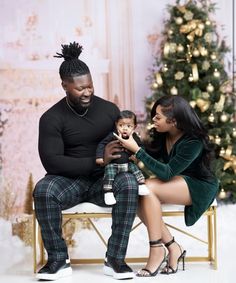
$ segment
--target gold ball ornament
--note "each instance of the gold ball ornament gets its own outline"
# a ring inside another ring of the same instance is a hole
[[[221,156],[225,155],[225,148],[223,147],[221,147],[221,149],[219,153],[220,157]]]
[[[217,56],[215,55],[217,54],[213,52],[210,56],[210,57],[212,60],[216,60]]]
[[[229,118],[227,114],[225,113],[223,113],[220,117],[221,122],[227,122]]]
[[[219,145],[221,142],[221,138],[217,135],[216,135],[214,140],[217,145]]]
[[[168,30],[168,35],[171,36],[173,35],[173,30],[169,29],[171,30]]]
[[[220,72],[216,69],[215,68],[213,75],[214,77],[219,78],[220,76]]]
[[[196,104],[196,101],[192,100],[194,101],[190,101],[189,103],[192,108],[195,108]]]
[[[213,113],[211,113],[208,118],[208,120],[211,124],[212,123],[215,121],[215,117]]]
[[[210,83],[209,82],[206,88],[207,92],[208,92],[212,93],[214,90],[214,86]]]
[[[224,189],[221,189],[221,190],[218,196],[220,200],[221,199],[225,199],[227,196],[227,195]]]
[[[236,138],[236,128],[233,128],[232,131],[232,137],[235,138]]]
[[[200,50],[199,50],[201,55],[203,56],[207,56],[208,55],[208,51],[205,47],[201,47]]]
[[[177,95],[178,93],[178,89],[174,86],[170,89],[170,93],[173,95]]]
[[[194,57],[198,57],[200,54],[200,53],[198,49],[194,49],[193,51],[193,55]]]
[[[178,53],[179,52],[180,53],[184,51],[184,49],[183,45],[179,44],[176,49]]]
[[[158,87],[158,85],[155,81],[152,85],[153,90],[154,89],[157,89]]]
[[[163,68],[162,69],[163,72],[167,72],[168,71],[168,67],[167,64],[164,64]]]
[[[183,23],[183,19],[181,17],[177,17],[175,20],[175,21],[177,25],[181,25]]]
[[[198,26],[199,29],[203,30],[205,27],[204,23],[199,23]]]
[[[194,75],[190,74],[188,80],[189,82],[193,82],[194,80],[193,76]]]

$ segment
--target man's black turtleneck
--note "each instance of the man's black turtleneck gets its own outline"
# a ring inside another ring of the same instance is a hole
[[[59,175],[69,177],[77,177],[82,175],[91,176],[103,171],[96,166],[95,159],[96,149],[98,144],[108,133],[114,129],[114,124],[119,114],[119,110],[116,105],[99,97],[95,96],[85,116],[81,117],[73,112],[66,103],[65,97],[44,113],[40,119],[39,128],[39,154],[43,165],[48,174]]]

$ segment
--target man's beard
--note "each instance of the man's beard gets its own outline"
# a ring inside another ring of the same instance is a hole
[[[83,105],[82,106],[81,101],[76,101],[76,102],[69,100],[71,105],[75,110],[78,114],[83,114],[88,108],[92,103],[93,101],[93,93],[90,97],[90,99],[89,103],[85,104],[87,105]]]

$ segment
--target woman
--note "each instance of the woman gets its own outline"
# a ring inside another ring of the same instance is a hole
[[[158,273],[163,262],[167,262],[166,267],[160,272],[164,274],[176,273],[178,269],[178,264],[182,259],[184,268],[184,260],[186,252],[174,239],[164,222],[162,216],[161,203],[185,205],[185,222],[187,226],[193,225],[210,205],[213,201],[218,190],[218,181],[210,169],[210,150],[207,132],[199,118],[186,100],[179,96],[164,96],[156,101],[151,111],[151,116],[154,123],[155,130],[151,150],[145,150],[139,147],[132,137],[127,140],[117,137],[123,146],[134,153],[137,159],[143,162],[146,167],[155,174],[156,178],[152,178],[147,180],[146,184],[150,190],[150,194],[140,199],[140,203],[139,216],[147,227],[149,238],[150,247],[149,258],[145,268],[141,269],[137,275],[143,277],[154,276]]]

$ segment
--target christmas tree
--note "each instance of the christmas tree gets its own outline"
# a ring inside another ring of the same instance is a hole
[[[206,0],[188,1],[183,5],[177,0],[175,5],[168,5],[169,19],[165,21],[162,44],[160,46],[161,52],[155,56],[155,61],[149,78],[152,95],[146,99],[147,120],[150,120],[150,110],[154,102],[162,95],[180,95],[189,101],[190,105],[194,108],[208,130],[210,141],[212,142],[216,157],[213,165],[213,169],[220,182],[220,192],[219,197],[236,201],[236,137],[235,96],[233,92],[232,79],[225,69],[225,64],[224,60],[227,54],[230,50],[227,46],[224,39],[221,40],[217,30],[217,25],[212,17],[216,8],[216,4]],[[148,129],[152,128],[150,123]]]

